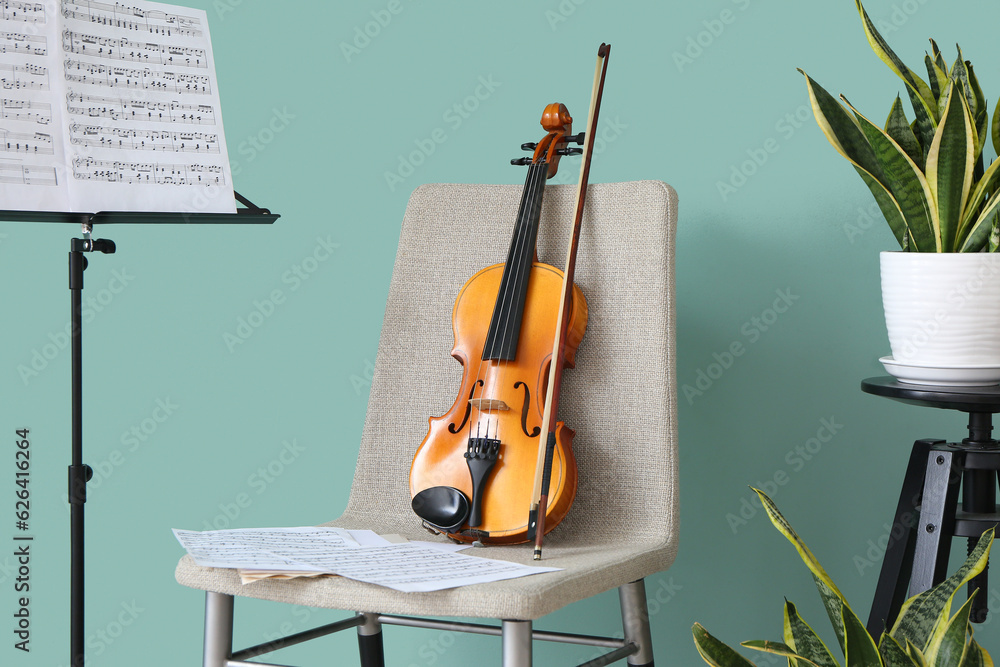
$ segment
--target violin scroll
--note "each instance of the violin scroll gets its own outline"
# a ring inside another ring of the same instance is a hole
[[[540,123],[548,134],[535,146],[532,163],[546,162],[548,166],[547,178],[551,178],[557,173],[560,156],[567,154],[562,152],[566,143],[566,136],[571,134],[573,120],[564,104],[558,103],[550,103],[545,108]]]

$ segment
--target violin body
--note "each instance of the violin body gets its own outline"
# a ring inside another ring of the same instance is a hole
[[[451,538],[467,542],[478,539],[491,544],[519,543],[529,540],[526,504],[531,495],[540,439],[542,418],[564,272],[555,267],[535,261],[531,265],[515,358],[511,360],[483,360],[488,324],[499,296],[505,264],[498,264],[483,269],[469,279],[458,294],[453,311],[454,348],[450,354],[465,367],[457,399],[445,415],[429,418],[429,431],[416,453],[410,471],[411,495],[434,486],[453,486],[472,499],[473,489],[466,455],[471,438],[497,438],[500,442],[496,462],[485,481],[480,522],[470,530],[448,533]],[[554,527],[565,517],[575,497],[578,475],[572,448],[573,431],[562,422],[557,422],[549,502],[546,514],[546,530]],[[564,365],[573,367],[576,349],[584,334],[587,321],[587,304],[580,288],[574,285]]]

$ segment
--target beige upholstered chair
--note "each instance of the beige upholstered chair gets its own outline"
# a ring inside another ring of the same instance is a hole
[[[259,582],[243,586],[234,570],[197,567],[186,555],[177,566],[176,579],[183,585],[207,591],[204,667],[260,664],[245,662],[270,650],[357,626],[363,667],[382,665],[382,624],[398,624],[501,635],[504,667],[530,666],[532,639],[566,641],[611,648],[611,652],[587,665],[604,665],[626,657],[630,666],[654,664],[643,579],[670,566],[676,554],[678,530],[677,435],[675,378],[673,254],[677,206],[676,192],[660,181],[590,185],[575,277],[589,302],[589,324],[574,367],[564,374],[560,415],[576,432],[574,448],[581,476],[576,500],[566,519],[546,536],[543,565],[562,567],[562,571],[429,593],[404,593],[339,577]],[[430,539],[409,507],[408,476],[412,455],[426,433],[428,416],[444,414],[455,399],[462,367],[448,356],[453,342],[450,316],[455,298],[464,281],[483,266],[503,261],[516,217],[522,187],[513,185],[425,185],[414,191],[404,218],[373,377],[367,417],[348,507],[331,525]],[[356,611],[356,616],[275,642],[234,652],[232,648],[233,596],[244,596],[300,605]],[[532,621],[566,605],[617,587],[620,591],[624,640],[532,631]],[[549,186],[545,191],[538,245],[540,261],[562,265],[576,186]],[[528,545],[475,548],[473,555],[532,564],[532,547]],[[502,625],[459,624],[410,616],[478,617],[502,620]]]

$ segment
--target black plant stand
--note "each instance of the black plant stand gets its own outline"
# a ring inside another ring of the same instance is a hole
[[[984,531],[1000,523],[1000,509],[997,505],[997,483],[1000,472],[1000,442],[992,438],[992,415],[1000,411],[1000,386],[978,387],[931,386],[901,383],[888,376],[865,379],[861,385],[862,391],[914,405],[967,412],[969,436],[958,443],[929,439],[915,441],[911,452],[867,627],[874,638],[893,625],[905,599],[929,589],[947,577],[949,553],[952,537],[968,537],[970,551]],[[971,612],[971,622],[982,623],[987,615],[988,571],[984,571],[969,583],[969,595],[979,587],[984,591],[975,598]],[[957,503],[960,489],[963,503]]]
[[[13,210],[0,210],[0,222],[59,223],[73,223],[81,226],[83,238],[71,238],[69,257],[69,288],[71,292],[71,359],[72,373],[71,396],[71,464],[69,468],[68,500],[71,507],[70,526],[71,537],[70,630],[71,667],[83,667],[86,663],[85,653],[84,554],[84,510],[86,499],[86,484],[94,476],[91,467],[83,463],[82,394],[82,292],[84,284],[84,272],[88,264],[85,253],[96,252],[110,254],[116,251],[114,242],[107,239],[93,239],[91,235],[95,224],[272,224],[279,216],[254,205],[236,192],[235,197],[244,206],[234,213],[132,212],[118,211],[91,213],[48,212]]]

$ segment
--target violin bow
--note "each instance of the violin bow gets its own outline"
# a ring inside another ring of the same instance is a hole
[[[548,383],[541,432],[546,435],[544,446],[540,443],[528,523],[528,537],[535,536],[534,560],[541,560],[542,546],[553,457],[556,441],[556,421],[562,372],[565,364],[564,350],[569,328],[567,325],[572,299],[576,258],[596,129],[603,90],[610,44],[602,43],[598,51],[595,73],[574,215],[574,224],[566,258],[563,286],[557,319],[556,332],[550,364]]]

